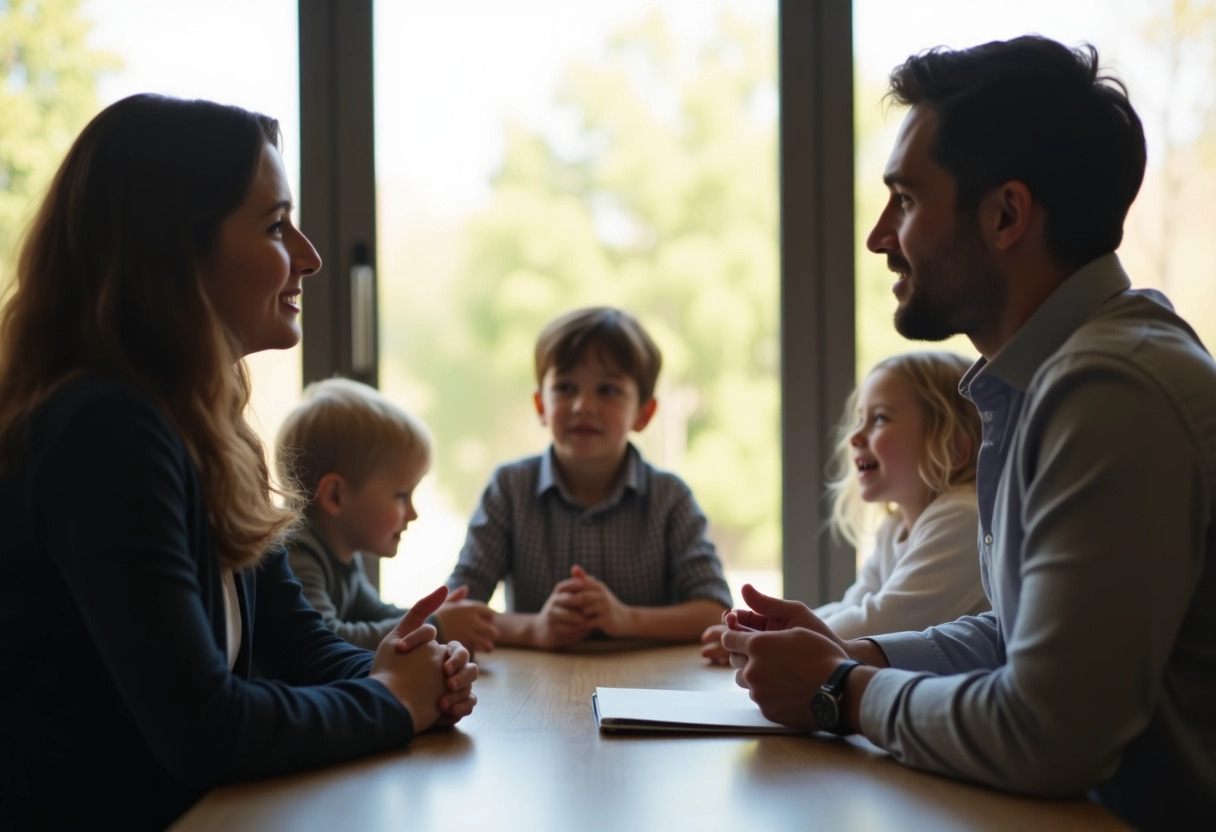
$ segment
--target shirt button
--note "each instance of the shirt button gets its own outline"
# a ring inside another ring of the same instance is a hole
[[[991,545],[993,542],[993,538],[991,534],[987,534],[984,538],[984,543],[987,545]]]
[[[991,422],[993,418],[993,414],[992,411],[983,411],[982,417],[984,422]]]

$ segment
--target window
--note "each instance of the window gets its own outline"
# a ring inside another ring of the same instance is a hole
[[[382,565],[382,593],[403,605],[444,580],[456,560],[469,517],[494,465],[543,450],[548,441],[532,410],[532,346],[543,324],[559,313],[580,305],[618,304],[636,313],[664,351],[656,419],[635,439],[650,462],[684,476],[706,514],[735,592],[744,580],[779,593],[781,540],[776,4],[768,0],[591,3],[458,1],[441,4],[377,3],[374,8],[376,146],[381,388],[428,421],[438,439],[437,465],[422,487],[419,513],[396,560]]]

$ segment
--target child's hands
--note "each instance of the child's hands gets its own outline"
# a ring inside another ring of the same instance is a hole
[[[718,624],[707,627],[700,638],[703,645],[701,652],[702,657],[707,658],[713,665],[729,665],[730,653],[722,645],[722,636],[728,629],[725,624]]]
[[[582,579],[573,577],[558,583],[535,619],[533,642],[536,647],[551,649],[572,644],[585,638],[596,627],[589,623],[584,613],[581,596],[585,583]]]
[[[626,637],[632,635],[634,619],[632,608],[618,600],[607,585],[586,573],[580,565],[572,565],[571,570],[572,579],[583,583],[579,598],[583,615],[588,624],[599,629],[611,637]]]
[[[456,641],[469,646],[474,651],[491,652],[500,634],[494,623],[494,611],[483,602],[467,600],[468,587],[461,586],[451,592],[435,614],[444,635],[448,642]]]

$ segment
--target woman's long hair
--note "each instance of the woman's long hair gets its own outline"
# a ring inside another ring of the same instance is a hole
[[[279,145],[279,128],[276,120],[232,106],[138,94],[115,103],[95,117],[72,145],[25,237],[17,265],[15,288],[0,316],[0,470],[11,470],[19,461],[22,433],[33,412],[59,387],[81,374],[98,374],[126,381],[156,398],[178,430],[198,468],[220,561],[235,568],[254,563],[294,519],[296,513],[273,504],[263,447],[243,416],[250,394],[248,373],[234,342],[214,312],[200,275],[200,266],[215,244],[220,221],[240,205],[255,175],[265,144]]]

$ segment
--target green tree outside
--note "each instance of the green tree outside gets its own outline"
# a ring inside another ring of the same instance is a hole
[[[81,0],[0,0],[0,129],[0,291],[9,284],[17,243],[46,185],[74,138],[98,109],[96,82],[101,74],[121,68],[118,56],[89,48],[88,39],[92,26],[80,13]]]
[[[564,143],[519,125],[508,125],[506,153],[493,181],[492,204],[463,228],[464,258],[451,285],[429,284],[424,302],[409,302],[400,287],[385,286],[386,373],[407,375],[433,392],[422,412],[447,452],[435,473],[458,511],[471,510],[494,464],[537,451],[546,443],[529,403],[535,384],[531,361],[535,337],[550,318],[574,306],[612,303],[637,313],[664,351],[657,419],[637,438],[648,456],[686,478],[706,513],[724,557],[736,565],[773,564],[780,554],[776,73],[775,32],[726,15],[693,54],[685,53],[661,16],[654,15],[611,36],[600,59],[569,66],[555,100],[574,126],[574,140]]]

